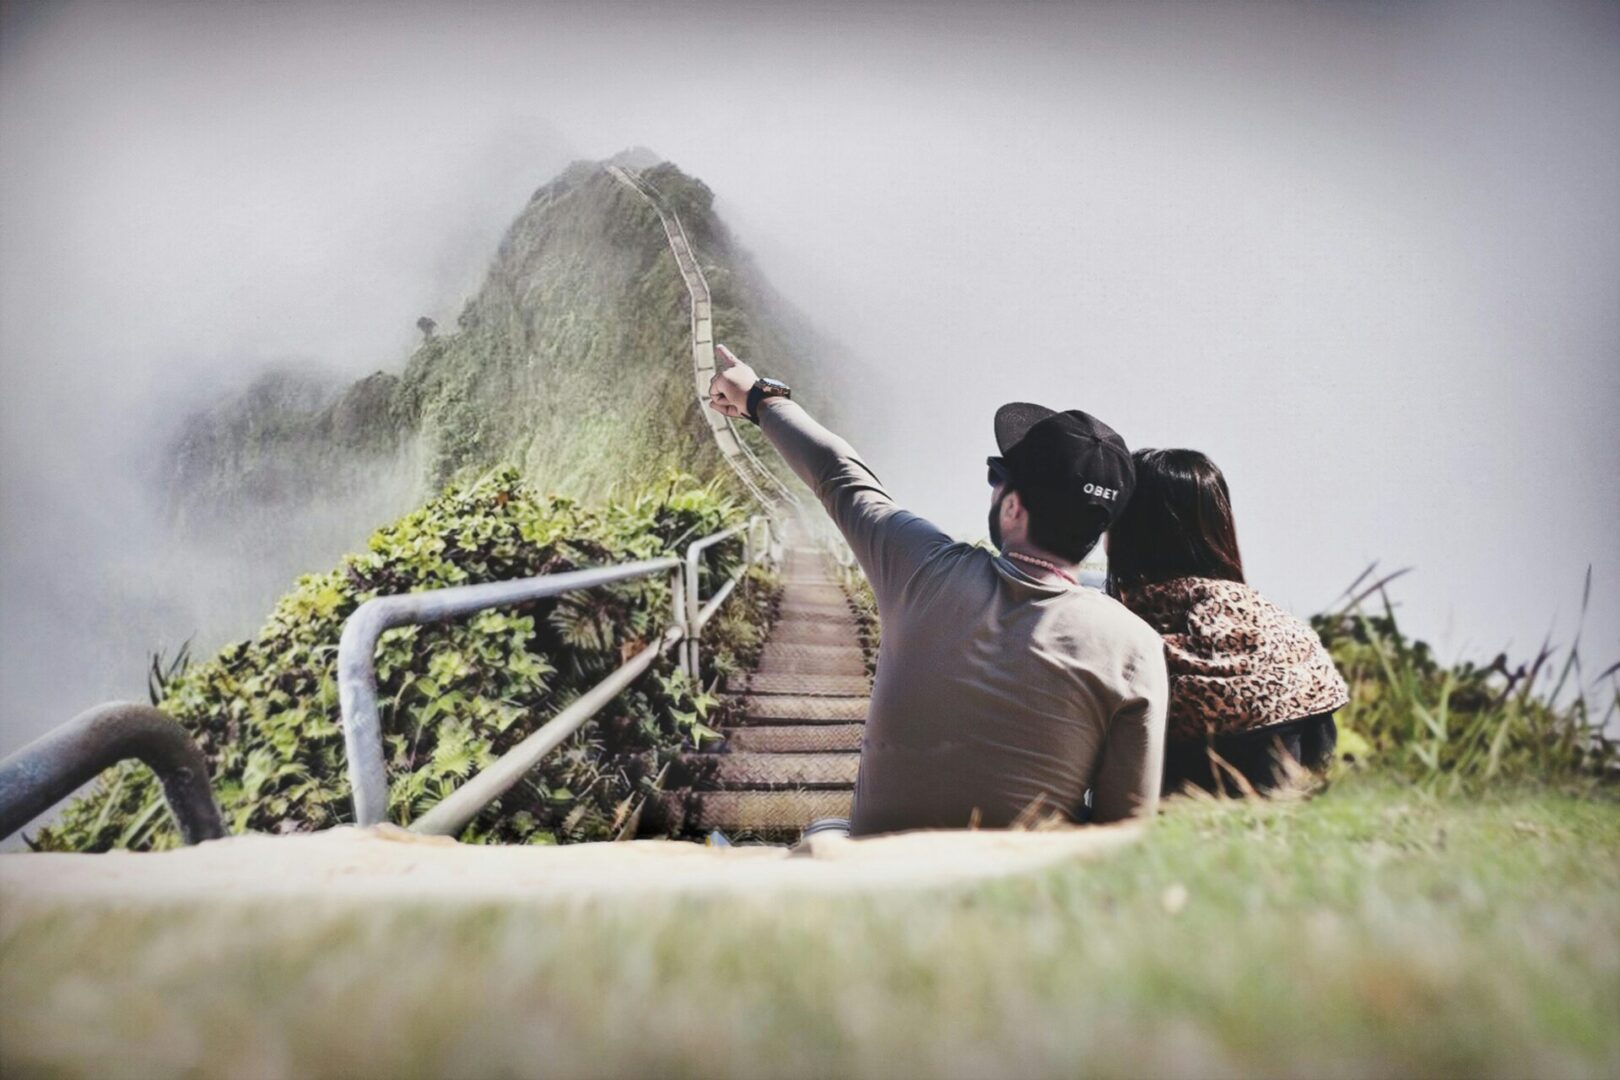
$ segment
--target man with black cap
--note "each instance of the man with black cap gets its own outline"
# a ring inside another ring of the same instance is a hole
[[[1153,814],[1159,795],[1168,681],[1161,640],[1153,629],[1112,598],[1078,584],[1078,566],[1128,500],[1135,476],[1128,448],[1116,432],[1089,414],[1014,402],[997,411],[994,427],[1000,455],[989,458],[990,536],[1000,554],[951,539],[933,524],[899,507],[850,445],[814,421],[779,382],[760,378],[722,346],[717,349],[722,370],[710,383],[710,406],[729,416],[751,419],[822,503],[850,545],[876,596],[883,635],[863,742],[851,826],[855,836],[922,828],[995,827],[1049,816],[1105,822]]]

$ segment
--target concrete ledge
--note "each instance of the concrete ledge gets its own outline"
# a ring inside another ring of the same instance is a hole
[[[820,838],[807,852],[767,846],[719,848],[671,840],[544,847],[463,845],[447,838],[423,837],[391,826],[276,837],[261,835],[235,837],[162,853],[0,854],[0,908],[9,913],[66,905],[156,906],[190,902],[224,905],[291,898],[350,899],[367,903],[533,901],[679,894],[886,891],[934,887],[1024,873],[1066,861],[1105,855],[1137,840],[1146,827],[1129,824],[1039,831],[928,831],[857,840]]]

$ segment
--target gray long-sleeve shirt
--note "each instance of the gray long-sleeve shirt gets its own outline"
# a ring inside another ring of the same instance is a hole
[[[795,402],[768,399],[760,408],[761,430],[831,514],[873,587],[882,626],[882,639],[862,748],[851,828],[858,835],[931,827],[1006,826],[1032,805],[1037,813],[1079,816],[1086,790],[1092,789],[1092,821],[1104,822],[1153,812],[1159,794],[1167,697],[1167,677],[1161,639],[1147,624],[1113,599],[1095,590],[1039,581],[986,549],[953,540],[933,524],[899,507],[849,444],[817,423]]]

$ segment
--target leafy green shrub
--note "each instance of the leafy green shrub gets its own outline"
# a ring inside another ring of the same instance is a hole
[[[1350,702],[1336,717],[1341,728],[1341,751],[1381,768],[1450,791],[1479,788],[1484,782],[1502,780],[1561,780],[1603,774],[1616,760],[1617,743],[1603,734],[1607,721],[1620,710],[1620,664],[1613,665],[1583,687],[1579,636],[1561,656],[1547,643],[1532,661],[1513,666],[1504,653],[1484,667],[1466,662],[1450,667],[1439,663],[1426,643],[1408,638],[1399,627],[1385,588],[1395,574],[1354,595],[1341,610],[1311,619],[1351,688]],[[1376,595],[1379,609],[1369,613],[1364,606]],[[1346,595],[1352,595],[1369,570]]]
[[[537,495],[507,466],[468,483],[454,487],[371,537],[367,551],[346,557],[336,571],[303,577],[252,639],[226,646],[211,660],[180,670],[153,663],[154,702],[181,721],[204,748],[229,830],[284,832],[318,829],[353,820],[335,677],[337,644],[346,618],[372,596],[552,573],[672,553],[740,519],[743,511],[711,485],[674,474],[657,491],[590,509],[566,497]],[[392,629],[382,636],[375,659],[380,716],[390,779],[389,818],[399,824],[414,819],[656,638],[666,624],[671,600],[668,577],[660,576],[522,605],[487,610],[460,622]],[[507,843],[605,838],[621,831],[673,752],[708,732],[702,721],[715,700],[676,667],[672,652],[468,827],[463,839]],[[178,842],[158,785],[144,766],[127,763],[110,773],[34,841],[45,849],[163,848]],[[704,635],[705,683],[757,651],[774,590],[767,575],[749,573]],[[741,562],[739,538],[710,548],[705,573],[717,584]]]

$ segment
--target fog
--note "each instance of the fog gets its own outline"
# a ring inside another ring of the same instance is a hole
[[[1208,451],[1229,475],[1251,581],[1296,612],[1320,611],[1370,562],[1415,569],[1396,590],[1403,618],[1451,659],[1571,639],[1588,564],[1595,580],[1586,651],[1604,663],[1620,658],[1620,454],[1612,430],[1620,378],[1620,4],[674,6],[374,5],[5,4],[0,33],[0,752],[108,696],[143,697],[146,655],[196,634],[202,646],[254,629],[241,586],[253,568],[167,544],[146,485],[155,434],[187,408],[280,363],[355,376],[404,364],[420,314],[451,322],[526,196],[567,162],[646,144],[714,187],[720,210],[780,290],[847,351],[827,377],[884,422],[849,433],[900,499],[963,536],[982,535],[992,410],[1012,398],[1087,409],[1114,424],[1132,445],[1189,445]],[[288,554],[288,565],[319,570],[373,522]]]

